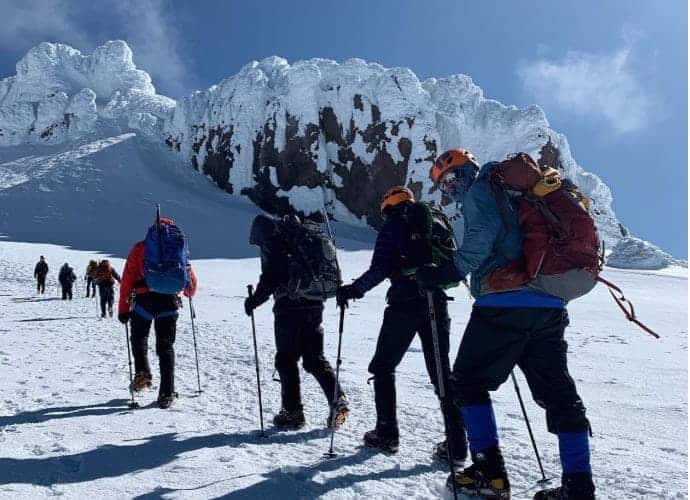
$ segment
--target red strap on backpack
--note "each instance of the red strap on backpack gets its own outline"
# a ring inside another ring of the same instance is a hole
[[[661,337],[636,318],[633,304],[629,300],[625,298],[623,292],[619,287],[598,275],[597,277],[597,281],[602,283],[608,287],[609,292],[628,320],[636,324],[646,332],[655,338],[659,339]],[[614,290],[620,294],[620,298],[614,294]],[[625,302],[629,305],[629,311],[624,305]]]

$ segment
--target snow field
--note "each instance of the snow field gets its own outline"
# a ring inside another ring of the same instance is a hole
[[[196,396],[196,377],[188,307],[186,302],[178,323],[176,384],[181,397],[169,412],[156,408],[157,358],[150,338],[150,358],[154,375],[154,389],[138,397],[143,409],[128,410],[128,380],[124,328],[114,319],[99,320],[94,299],[84,299],[83,271],[91,253],[54,246],[0,241],[0,341],[0,498],[239,498],[452,498],[444,488],[447,466],[430,458],[434,443],[442,438],[442,417],[425,369],[420,346],[416,339],[397,373],[401,453],[391,456],[360,448],[361,435],[375,424],[373,388],[365,383],[385,304],[385,284],[352,305],[346,315],[341,380],[351,404],[351,416],[334,440],[338,458],[322,461],[330,436],[324,427],[329,407],[313,377],[302,372],[302,392],[308,424],[302,431],[276,433],[269,422],[279,409],[279,384],[271,380],[274,346],[270,303],[257,310],[256,317],[267,438],[259,438],[254,362],[250,324],[242,309],[247,284],[257,282],[259,259],[218,259],[193,261],[201,283],[195,306],[203,394]],[[673,269],[660,272],[606,270],[605,276],[620,285],[634,303],[639,317],[663,335],[661,340],[652,339],[625,320],[602,286],[571,306],[570,346],[570,366],[593,426],[592,459],[599,498],[687,498],[687,269]],[[539,473],[512,385],[506,382],[493,400],[515,499],[531,498]],[[546,432],[543,413],[531,400],[522,375],[518,377],[548,475],[560,475],[556,438]],[[464,289],[457,288],[449,308],[453,320],[451,356],[453,360],[472,305]],[[73,302],[57,301],[56,272],[66,260],[80,277]],[[357,276],[368,265],[369,250],[339,253],[346,281]],[[337,346],[337,309],[330,301],[325,311],[326,353],[333,364]],[[45,297],[36,295],[31,274],[39,254],[45,254],[51,268]],[[114,264],[120,271],[124,261],[113,258]]]

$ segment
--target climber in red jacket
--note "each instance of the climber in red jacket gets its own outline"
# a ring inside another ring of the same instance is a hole
[[[158,403],[161,408],[169,408],[177,396],[174,384],[174,346],[178,310],[181,305],[180,293],[161,293],[156,285],[149,288],[147,276],[158,284],[161,279],[160,274],[148,274],[145,263],[162,255],[166,257],[165,265],[170,265],[171,256],[180,258],[165,279],[176,279],[175,273],[182,272],[184,286],[179,288],[186,297],[193,297],[197,287],[197,276],[187,260],[187,249],[183,234],[171,219],[161,218],[159,222],[151,226],[146,240],[136,243],[129,252],[122,275],[118,311],[118,320],[123,323],[131,322],[131,334],[132,350],[135,362],[135,375],[131,389],[136,392],[152,386],[152,377],[147,355],[149,330],[153,321],[156,335],[156,352],[159,358],[161,380],[159,390]]]

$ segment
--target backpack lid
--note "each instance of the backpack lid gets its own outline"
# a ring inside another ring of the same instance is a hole
[[[543,177],[542,171],[538,163],[527,153],[519,152],[498,164],[493,170],[491,175],[492,181],[502,187],[519,191],[524,191],[532,189]]]

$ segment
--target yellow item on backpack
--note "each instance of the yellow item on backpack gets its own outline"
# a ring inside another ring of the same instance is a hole
[[[560,173],[556,170],[552,168],[547,168],[543,173],[542,179],[532,188],[533,194],[539,197],[543,197],[552,192],[561,188],[562,182]]]

